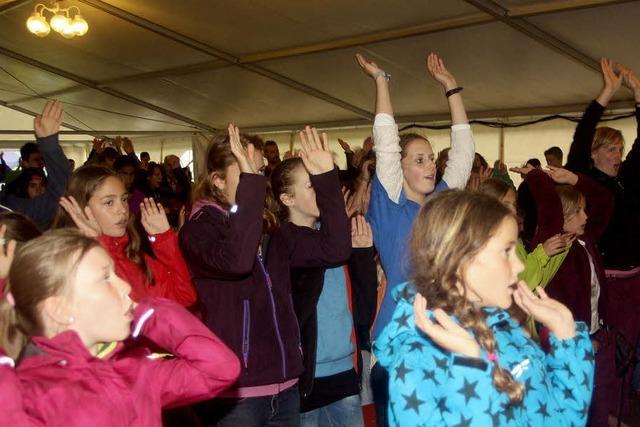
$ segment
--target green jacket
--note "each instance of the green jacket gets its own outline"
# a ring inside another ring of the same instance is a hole
[[[538,244],[536,248],[531,253],[527,253],[522,241],[519,238],[516,248],[517,252],[525,267],[523,272],[520,273],[519,278],[527,283],[530,289],[532,290],[539,286],[546,287],[556,274],[568,254],[569,248],[560,253],[550,257],[545,253],[542,244]]]

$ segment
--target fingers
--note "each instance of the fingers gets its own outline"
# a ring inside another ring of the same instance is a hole
[[[541,299],[549,299],[548,295],[547,295],[545,290],[540,286],[539,286],[536,288],[536,292]]]
[[[299,133],[299,137],[301,145],[302,151],[301,149],[302,154],[310,151],[310,144],[307,138],[306,128],[305,127],[305,131],[300,131]]]
[[[12,260],[14,257],[17,243],[16,240],[10,240],[7,245],[6,253],[6,257]]]

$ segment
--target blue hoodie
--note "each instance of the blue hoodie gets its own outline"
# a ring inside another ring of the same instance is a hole
[[[524,399],[520,405],[510,405],[508,396],[495,388],[492,378],[492,365],[485,352],[478,358],[471,358],[444,350],[416,329],[413,311],[413,287],[402,283],[394,292],[397,304],[391,323],[385,328],[375,344],[374,351],[381,365],[387,369],[390,375],[389,425],[412,426],[585,426],[587,419],[594,381],[594,354],[586,325],[582,322],[576,322],[576,334],[574,338],[560,341],[551,335],[551,351],[547,355],[523,331],[522,327],[504,310],[496,308],[485,308],[486,322],[494,334],[499,362],[503,369],[510,371],[515,380],[525,385]],[[426,313],[431,317],[432,311]]]

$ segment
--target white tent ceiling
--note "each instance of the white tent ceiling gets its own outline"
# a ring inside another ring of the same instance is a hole
[[[465,89],[465,103],[474,117],[499,117],[580,111],[601,87],[597,59],[604,54],[640,72],[639,37],[640,4],[636,1],[571,0],[541,1],[511,0],[428,0],[304,0],[237,0],[217,1],[195,0],[71,0],[63,4],[79,6],[90,27],[86,36],[67,40],[54,33],[41,40],[28,32],[24,23],[37,2],[20,0],[0,0],[0,105],[26,112],[38,112],[47,96],[61,99],[65,104],[67,126],[81,131],[170,132],[224,128],[231,120],[245,130],[264,131],[295,128],[304,123],[335,127],[368,124],[373,114],[373,85],[360,71],[352,56],[361,51],[391,72],[394,106],[400,122],[446,120],[447,107],[439,87],[425,76],[424,58],[427,51],[439,52]],[[630,108],[631,94],[621,90],[614,107]]]

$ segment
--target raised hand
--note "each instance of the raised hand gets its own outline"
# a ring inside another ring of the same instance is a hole
[[[375,76],[381,76],[384,71],[376,63],[371,61],[367,61],[360,53],[356,54],[356,59],[358,63],[364,72],[375,80],[377,77]]]
[[[16,244],[16,240],[11,240],[8,242],[6,242],[5,238],[7,226],[4,223],[0,228],[0,242],[2,243],[0,246],[0,279],[6,279],[8,275],[12,261],[13,261],[15,252]]]
[[[442,85],[445,91],[452,89],[457,87],[457,83],[454,77],[446,68],[443,61],[434,53],[430,53],[427,57],[426,61],[428,70],[432,77]]]
[[[480,346],[471,334],[455,322],[441,309],[436,309],[433,311],[436,322],[432,321],[426,317],[427,300],[421,295],[416,292],[414,303],[414,314],[416,326],[426,335],[432,339],[436,344],[448,351],[465,355],[469,357],[477,358],[480,357]]]
[[[254,160],[254,155],[255,147],[249,143],[246,149],[242,146],[240,139],[240,134],[238,128],[232,124],[229,124],[228,128],[231,150],[238,163],[241,172],[255,174],[258,172]]]
[[[557,183],[562,184],[566,184],[575,185],[578,180],[578,176],[574,173],[566,169],[559,167],[547,166],[548,170],[543,171],[548,175]]]
[[[170,226],[164,209],[160,203],[156,203],[152,198],[145,198],[140,204],[141,218],[141,222],[148,235],[155,235],[163,233],[169,230]]]
[[[116,136],[114,140],[114,145],[119,154],[123,154],[122,153],[123,140],[121,136]]]
[[[300,156],[309,174],[313,175],[317,175],[331,171],[335,168],[332,153],[328,150],[327,133],[322,133],[321,139],[316,129],[306,126],[304,132],[299,132],[299,135],[302,148]]]
[[[126,154],[130,154],[134,152],[134,147],[132,142],[129,138],[125,137],[124,139],[123,137],[122,148]]]
[[[575,325],[572,313],[568,308],[561,303],[548,297],[546,293],[542,287],[536,287],[537,297],[533,293],[523,281],[519,281],[516,289],[514,293],[514,300],[519,307],[523,309],[526,313],[545,326],[560,340],[569,339],[575,336]]]
[[[509,168],[509,171],[523,175],[523,176],[534,170],[534,167],[529,164],[527,164],[521,167],[513,167]]]
[[[36,116],[34,119],[34,130],[37,137],[42,138],[58,133],[62,122],[63,114],[63,110],[60,101],[56,100],[57,101],[47,101],[41,115]]]
[[[373,235],[372,230],[370,225],[362,215],[358,215],[352,218],[351,223],[352,248],[368,248],[373,246]]]
[[[345,141],[339,138],[338,137],[338,142],[342,148],[345,153],[351,153],[353,152],[349,144]]]
[[[90,238],[95,238],[101,235],[102,231],[89,206],[85,206],[84,211],[79,205],[73,196],[62,197],[59,202],[60,206],[64,209],[74,222],[81,233]]]
[[[99,154],[100,153],[104,150],[104,141],[98,138],[94,138],[92,142],[92,147],[95,152],[95,153]]]
[[[567,248],[567,240],[564,235],[559,233],[553,236],[546,240],[543,244],[543,249],[545,253],[549,258],[560,253]]]
[[[622,83],[625,73],[623,68],[617,74],[614,68],[615,68],[615,63],[611,60],[603,57],[600,61],[603,84],[603,88],[601,93],[596,100],[603,106],[606,106],[610,100],[620,87]]]
[[[630,70],[621,65],[618,66],[624,71],[623,76],[623,84],[634,92],[634,95],[636,103],[640,102],[640,81],[633,71]]]

